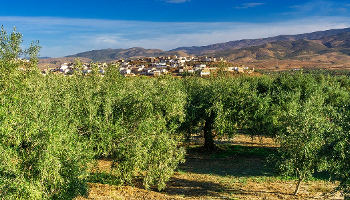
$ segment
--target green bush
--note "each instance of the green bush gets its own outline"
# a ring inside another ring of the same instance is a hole
[[[115,163],[115,172],[121,180],[119,181],[130,183],[134,178],[143,177],[146,188],[157,184],[159,191],[165,187],[165,183],[170,177],[177,166],[183,159],[184,153],[184,149],[179,147],[180,137],[177,133],[178,128],[182,123],[184,116],[185,94],[182,90],[182,84],[179,80],[168,77],[157,79],[141,78],[125,79],[108,73],[106,76],[94,81],[88,78],[80,81],[86,84],[83,88],[91,88],[84,92],[86,107],[81,108],[79,116],[87,115],[81,119],[81,134],[83,139],[88,141],[93,146],[97,157],[108,157],[113,159]],[[88,85],[92,87],[86,87]]]
[[[87,145],[81,142],[76,132],[76,126],[67,117],[68,110],[56,107],[59,103],[50,97],[58,91],[47,85],[41,75],[36,72],[29,72],[17,74],[13,72],[13,76],[7,80],[6,84],[1,92],[0,99],[1,103],[0,126],[0,142],[1,146],[0,173],[1,178],[0,191],[0,197],[7,199],[49,199],[53,198],[64,199],[76,196],[78,194],[85,194],[87,190],[86,184],[87,170],[87,164],[91,157]]]

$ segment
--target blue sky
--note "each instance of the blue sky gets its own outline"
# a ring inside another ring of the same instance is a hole
[[[98,0],[59,0],[44,1],[40,0],[18,0],[2,2],[0,9],[0,22],[10,31],[14,25],[23,35],[26,44],[33,40],[39,40],[42,47],[41,56],[59,57],[93,49],[112,48],[127,48],[134,47],[155,48],[167,50],[182,46],[204,45],[241,39],[259,38],[284,34],[293,34],[338,28],[350,27],[350,0],[231,0]]]

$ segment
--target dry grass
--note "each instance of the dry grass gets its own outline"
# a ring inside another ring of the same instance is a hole
[[[315,56],[309,57],[313,59],[303,60],[287,59],[283,60],[269,59],[263,60],[237,61],[233,62],[233,64],[246,66],[250,68],[254,68],[259,70],[270,71],[283,71],[297,69],[316,69],[339,70],[350,70],[350,56],[335,55],[331,53],[329,54]]]
[[[240,145],[250,147],[277,147],[280,145],[276,144],[276,143],[273,138],[265,137],[259,137],[257,136],[253,137],[248,135],[244,135],[243,134],[239,135],[236,135],[233,140],[227,139],[221,139],[220,142],[225,141],[223,142],[228,142],[229,144],[236,145]]]
[[[271,138],[251,138],[239,134],[230,145],[226,144],[222,145],[221,150],[213,154],[209,154],[201,152],[200,148],[190,148],[188,152],[186,163],[178,167],[179,169],[168,183],[167,188],[161,192],[143,190],[141,183],[134,187],[128,186],[120,186],[97,183],[90,183],[90,192],[88,197],[78,197],[77,200],[96,199],[162,199],[166,200],[173,199],[240,199],[258,200],[265,199],[272,200],[283,199],[287,200],[328,199],[343,199],[339,192],[333,193],[334,189],[338,184],[319,179],[303,183],[298,196],[291,195],[295,188],[295,180],[283,178],[275,175],[270,167],[265,163],[266,155],[275,150],[277,146]],[[110,172],[111,161],[101,159],[98,163],[98,171],[107,173]],[[220,141],[227,144],[230,141]]]

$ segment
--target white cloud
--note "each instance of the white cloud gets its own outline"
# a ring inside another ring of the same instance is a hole
[[[243,39],[251,39],[267,37],[285,34],[296,34],[331,29],[350,27],[350,18],[342,17],[318,17],[281,22],[261,23],[216,22],[157,22],[135,21],[84,19],[42,17],[0,17],[0,21],[9,29],[16,25],[19,32],[23,33],[25,41],[38,40],[43,47],[41,53],[42,56],[65,56],[88,50],[108,48],[128,48],[137,46],[147,48],[154,48],[167,50],[183,46],[198,46]]]
[[[175,4],[188,2],[191,0],[163,0],[168,3],[173,3]]]
[[[251,2],[249,3],[244,3],[239,6],[234,7],[237,9],[243,9],[252,8],[264,5],[266,3],[256,2]]]

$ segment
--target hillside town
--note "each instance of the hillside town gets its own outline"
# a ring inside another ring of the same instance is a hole
[[[250,68],[243,66],[235,66],[222,58],[209,57],[205,56],[201,57],[189,57],[167,56],[163,56],[159,57],[148,57],[124,60],[123,59],[113,62],[105,63],[81,63],[82,66],[78,67],[76,63],[64,63],[60,66],[55,68],[49,68],[43,71],[44,75],[49,72],[60,73],[67,75],[71,75],[76,71],[80,69],[83,74],[87,74],[92,72],[94,67],[96,68],[99,73],[104,74],[107,67],[112,66],[118,66],[121,74],[127,77],[138,76],[159,76],[163,75],[184,76],[196,76],[205,77],[218,75],[217,74],[219,70],[231,73],[250,73],[254,72],[254,68]]]

